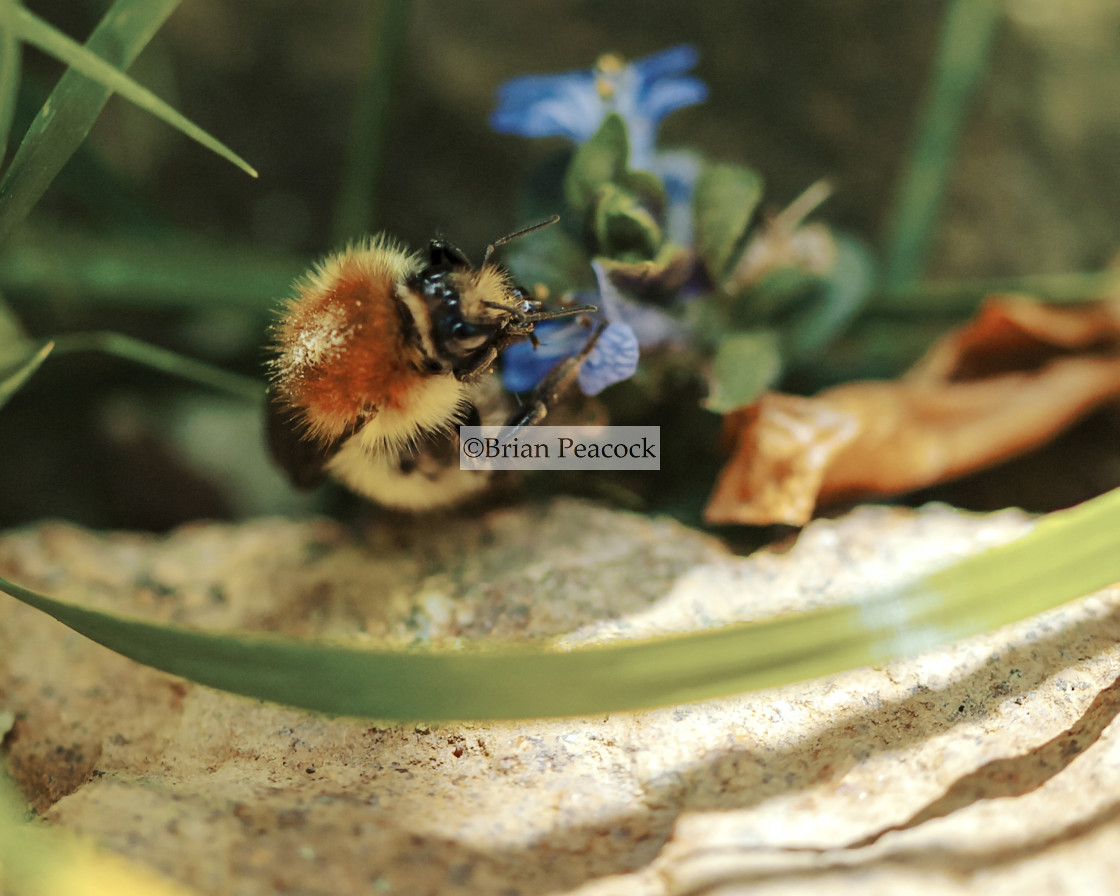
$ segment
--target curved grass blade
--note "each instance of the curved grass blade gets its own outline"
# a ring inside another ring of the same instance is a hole
[[[52,599],[0,578],[0,589],[99,643],[149,666],[231,692],[331,714],[398,720],[446,720],[581,715],[690,702],[794,682],[908,654],[1028,617],[1120,580],[1120,494],[1120,489],[1072,509],[1049,515],[1023,538],[977,555],[899,590],[877,594],[862,602],[706,632],[639,642],[618,642],[565,652],[534,646],[457,650],[389,650],[301,640],[273,635],[208,633],[131,618]]]
[[[20,72],[21,48],[15,22],[14,3],[0,3],[0,159],[6,156],[11,124],[15,111]]]
[[[131,865],[124,858],[96,847],[92,841],[81,839],[68,832],[24,821],[25,807],[15,785],[0,770],[0,883],[5,894],[28,896],[46,894],[64,894],[68,896],[101,896],[111,893],[115,896],[191,896],[191,891],[142,867]]]
[[[58,354],[92,351],[100,352],[137,363],[203,386],[251,401],[263,400],[265,392],[264,384],[258,380],[233,373],[206,363],[119,333],[109,332],[90,332],[60,335],[52,344]]]
[[[989,49],[1002,10],[1000,0],[953,0],[944,19],[929,89],[889,222],[885,248],[884,283],[887,288],[903,287],[919,278],[932,237],[962,128],[972,96],[984,73]]]
[[[111,332],[89,332],[62,335],[44,344],[21,362],[6,370],[0,370],[0,409],[15,394],[53,351],[57,355],[85,352],[99,352],[123,359],[233,396],[255,402],[263,400],[265,392],[264,384],[256,379],[240,375],[122,334]]]
[[[0,294],[0,370],[18,363],[26,357],[31,340],[27,335],[22,325]]]
[[[20,6],[18,16],[18,25],[21,38],[62,61],[85,76],[98,82],[179,130],[184,134],[232,163],[254,178],[258,174],[251,166],[235,153],[104,59],[77,43]]]
[[[35,372],[55,347],[55,343],[47,342],[24,361],[5,371],[0,371],[0,408],[4,407],[11,398]]]
[[[99,304],[114,308],[172,308],[177,310],[234,309],[264,314],[276,308],[277,299],[290,294],[292,282],[308,267],[306,260],[268,254],[254,250],[208,243],[185,234],[153,240],[93,234],[53,228],[25,227],[13,238],[0,258],[0,288],[13,292],[33,290],[80,296],[84,307]]]
[[[914,317],[928,314],[971,316],[987,295],[995,293],[1018,293],[1033,296],[1043,301],[1070,304],[1095,300],[1120,292],[1120,272],[1113,270],[1095,272],[1073,272],[953,281],[928,281],[876,294],[870,314]]]
[[[0,183],[0,242],[4,241],[18,226],[86,136],[112,91],[72,69],[64,73],[25,135]],[[122,68],[128,67],[178,4],[179,0],[116,0],[89,37],[86,50]],[[17,33],[17,3],[4,3],[3,7],[11,13],[13,33]]]
[[[383,0],[372,7],[369,36],[371,55],[359,84],[349,129],[340,191],[335,207],[331,242],[341,244],[375,230],[376,195],[386,142],[385,137],[393,94],[394,79],[403,57],[410,7],[410,0]]]

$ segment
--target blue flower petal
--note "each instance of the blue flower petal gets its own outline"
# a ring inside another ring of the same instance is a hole
[[[668,201],[664,230],[669,240],[678,245],[687,246],[693,243],[692,195],[702,167],[701,158],[688,151],[676,151],[660,152],[655,155],[651,171],[662,179]]]
[[[674,110],[702,102],[708,97],[708,88],[700,79],[692,77],[681,77],[644,83],[642,93],[638,100],[638,106],[643,116],[654,123],[658,123]]]
[[[509,392],[520,393],[532,391],[555,365],[577,353],[583,346],[588,336],[587,329],[571,321],[547,321],[537,325],[536,332],[540,344],[536,348],[528,341],[515,343],[504,350],[501,354],[503,387]]]
[[[682,44],[642,58],[633,62],[632,66],[637,69],[643,79],[656,79],[668,75],[680,74],[694,67],[698,62],[699,54],[695,47],[687,44]]]
[[[579,383],[582,391],[589,396],[594,396],[609,386],[633,376],[637,369],[639,357],[639,347],[637,338],[632,329],[625,323],[610,323],[601,334],[598,342],[580,368]]]
[[[624,297],[610,279],[601,261],[597,260],[591,263],[599,286],[599,294],[586,299],[598,305],[600,316],[612,324],[622,323],[634,334],[640,348],[654,348],[669,344],[680,344],[686,341],[688,331],[686,326],[679,320],[656,307],[639,303]]]
[[[597,91],[593,75],[586,71],[552,75],[533,75],[516,78],[501,86],[498,91],[498,106],[491,117],[491,126],[495,131],[531,137],[566,136],[578,142],[584,142],[594,134],[605,115],[604,104]]]
[[[661,178],[670,202],[690,203],[695,184],[703,167],[700,157],[687,150],[664,151],[657,154],[652,171]]]
[[[541,359],[534,351],[529,342],[513,344],[502,353],[502,370],[501,375],[503,388],[510,392],[519,393],[532,391],[556,361]]]
[[[654,154],[656,131],[661,120],[674,110],[700,102],[707,97],[707,88],[698,78],[684,74],[697,63],[698,52],[690,45],[680,45],[617,68],[600,65],[591,71],[576,71],[553,75],[531,75],[513,79],[499,88],[497,108],[491,117],[491,125],[495,131],[532,137],[563,136],[582,144],[595,134],[608,112],[618,112],[626,122],[631,144],[631,165],[642,170],[650,164]]]
[[[621,294],[607,274],[602,262],[598,258],[590,263],[596,278],[598,289],[598,295],[588,300],[598,306],[598,312],[607,322],[611,323],[621,320],[623,300]]]

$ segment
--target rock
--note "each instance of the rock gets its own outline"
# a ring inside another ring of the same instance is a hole
[[[46,818],[205,893],[621,893],[1097,891],[1120,874],[1119,823],[1111,782],[1120,751],[1111,722],[1120,707],[1120,590],[1113,588],[1014,626],[876,668],[705,703],[591,718],[418,726],[319,717],[194,686],[122,659],[9,598],[0,599],[0,709],[16,716],[6,742],[11,772]],[[392,521],[358,534],[329,521],[256,520],[237,525],[193,524],[164,537],[86,531],[55,522],[0,535],[0,574],[45,593],[126,613],[214,629],[272,630],[309,637],[360,635],[383,642],[452,644],[564,634],[571,643],[694,629],[857,598],[1021,533],[1031,524],[1021,513],[973,516],[935,505],[917,511],[868,507],[808,526],[791,549],[735,558],[717,540],[675,524],[563,499],[547,506],[495,510],[476,520]]]

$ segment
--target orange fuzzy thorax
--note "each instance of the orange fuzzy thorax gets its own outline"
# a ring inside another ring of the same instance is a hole
[[[275,329],[277,356],[273,363],[274,387],[312,437],[328,440],[341,436],[362,419],[381,410],[404,411],[423,377],[418,374],[419,350],[407,341],[393,295],[399,284],[421,267],[418,259],[381,240],[359,244],[329,258],[296,286],[296,295],[290,299],[283,318]]]

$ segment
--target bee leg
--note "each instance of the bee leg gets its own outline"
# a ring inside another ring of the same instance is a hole
[[[475,382],[488,372],[496,360],[499,352],[498,347],[491,345],[480,350],[477,355],[470,359],[468,366],[455,371],[455,376],[460,382],[469,383]]]
[[[606,326],[605,322],[599,326],[577,354],[562,361],[550,370],[531,393],[526,404],[510,417],[504,425],[501,436],[503,442],[507,441],[526,427],[538,424],[545,419],[550,409],[556,405],[576,382],[582,365],[595,346]]]

